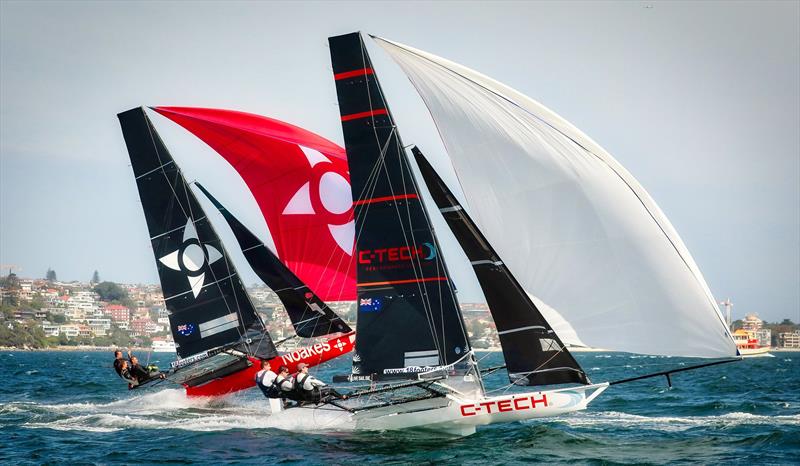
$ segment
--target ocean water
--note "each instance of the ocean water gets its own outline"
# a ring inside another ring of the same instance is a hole
[[[583,464],[800,464],[800,353],[776,353],[775,357],[752,359],[673,375],[674,388],[668,389],[663,377],[611,387],[584,411],[550,419],[486,426],[470,437],[452,438],[417,432],[304,433],[287,431],[269,417],[266,400],[254,389],[217,401],[187,399],[180,388],[163,384],[150,390],[128,391],[111,367],[111,354],[95,352],[0,352],[0,464],[156,463],[262,464],[520,464],[533,462]],[[595,382],[618,379],[701,362],[693,359],[638,356],[621,353],[584,353],[575,355]],[[347,371],[349,362],[343,359],[319,367],[316,375],[323,379]],[[483,368],[502,362],[500,353],[479,354]],[[506,385],[505,375],[499,374],[486,379],[487,389]],[[169,355],[153,354],[151,362],[168,367]]]

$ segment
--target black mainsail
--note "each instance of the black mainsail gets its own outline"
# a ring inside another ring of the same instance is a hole
[[[396,127],[390,113],[360,34],[353,33],[329,38],[330,50],[353,192],[356,233],[356,244],[358,312],[353,374],[375,378],[416,377],[417,373],[452,364],[465,359],[470,347],[451,282]]]
[[[524,290],[447,186],[417,147],[413,147],[412,152],[433,199],[471,263],[478,279],[496,325],[510,380],[517,385],[547,385],[567,383],[590,383],[585,373]]]
[[[177,166],[142,107],[118,114],[131,162],[148,228],[173,335],[179,356],[185,357],[216,348],[229,347],[262,359],[271,359],[278,355],[273,344],[220,240]]]
[[[298,336],[305,338],[324,336],[335,332],[346,333],[351,331],[350,327],[337,315],[268,248],[227,209],[199,183],[194,183],[220,212],[233,232],[242,251],[249,264],[261,280],[276,293],[283,304]]]

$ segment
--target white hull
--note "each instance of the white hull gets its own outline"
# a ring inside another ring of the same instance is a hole
[[[585,409],[589,403],[608,387],[608,383],[535,392],[517,393],[499,396],[470,398],[453,392],[444,397],[411,402],[352,413],[341,410],[338,416],[331,417],[331,405],[322,405],[313,409],[310,417],[316,424],[311,426],[306,423],[296,424],[297,428],[305,430],[390,430],[417,429],[462,436],[474,434],[477,427],[490,424],[556,416]],[[296,409],[290,409],[275,416],[298,416]],[[326,416],[315,416],[316,411]]]
[[[745,358],[758,357],[774,357],[774,355],[770,354],[771,347],[762,347],[760,348],[739,348],[740,355]]]
[[[151,345],[151,352],[158,353],[176,353],[177,349],[175,343],[171,342],[165,343],[155,344]]]

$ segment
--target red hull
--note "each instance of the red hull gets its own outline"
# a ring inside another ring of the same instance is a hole
[[[352,332],[309,347],[302,348],[275,358],[269,361],[270,367],[275,373],[281,365],[286,365],[291,373],[295,373],[298,364],[302,362],[312,367],[349,352],[353,349],[356,333]],[[225,395],[255,386],[255,377],[260,368],[260,360],[251,357],[252,366],[246,369],[223,378],[213,380],[199,386],[191,387],[185,386],[187,395],[191,397],[209,397]]]

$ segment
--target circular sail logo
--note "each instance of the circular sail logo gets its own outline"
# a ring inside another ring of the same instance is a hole
[[[334,165],[326,156],[319,152],[301,146],[302,151],[311,167],[310,180],[301,186],[290,199],[284,208],[283,215],[315,215],[323,219],[328,225],[328,229],[332,237],[340,249],[348,255],[352,255],[355,236],[355,225],[351,215],[353,206],[350,183],[341,174],[334,171]]]
[[[167,267],[176,271],[181,271],[186,274],[191,290],[196,299],[205,284],[205,273],[204,269],[207,264],[211,264],[222,258],[222,254],[214,247],[210,245],[201,243],[192,219],[188,219],[184,229],[182,243],[178,249],[160,258],[159,261]]]

